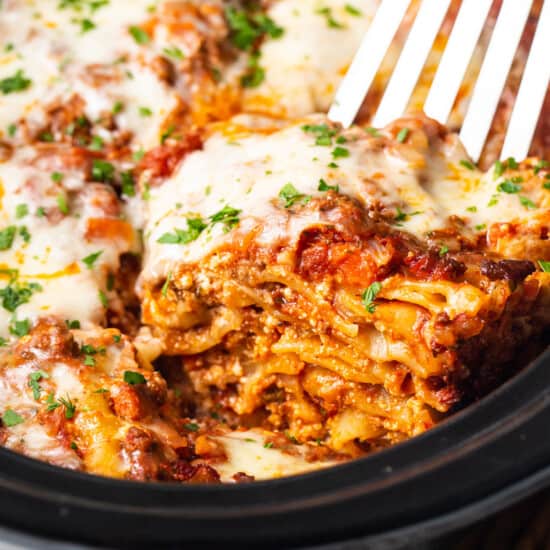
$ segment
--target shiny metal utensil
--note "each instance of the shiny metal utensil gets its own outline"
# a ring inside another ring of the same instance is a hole
[[[460,137],[472,159],[477,162],[481,154],[532,4],[531,0],[503,0],[485,57],[476,82],[462,127]],[[346,127],[352,123],[374,79],[382,61],[404,17],[411,0],[383,0],[348,71],[337,92],[328,116]],[[501,157],[525,158],[528,153],[550,79],[550,0],[544,0],[502,149]],[[424,105],[424,113],[442,123],[446,123],[472,55],[486,21],[493,0],[463,0]],[[407,105],[449,6],[451,0],[423,0],[371,125],[382,126],[403,115]]]

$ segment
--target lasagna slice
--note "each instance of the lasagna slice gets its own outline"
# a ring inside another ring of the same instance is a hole
[[[158,340],[162,354],[176,356],[192,384],[198,411],[235,415],[242,425],[259,425],[283,432],[300,442],[318,441],[334,450],[354,455],[423,432],[449,411],[479,396],[504,379],[518,351],[536,350],[536,343],[549,323],[548,233],[550,194],[545,164],[534,160],[499,162],[489,173],[481,173],[470,163],[456,136],[429,119],[409,116],[377,132],[356,127],[346,131],[317,116],[278,129],[262,121],[243,118],[217,127],[201,149],[188,154],[169,180],[151,189],[148,205],[144,265],[139,282],[143,321]]]
[[[261,430],[233,431],[212,421],[196,422],[190,418],[185,399],[167,386],[163,377],[141,358],[135,346],[116,329],[70,330],[63,322],[51,317],[41,319],[29,333],[10,346],[0,349],[0,407],[3,411],[0,442],[8,448],[55,465],[101,475],[138,480],[157,480],[195,483],[240,482],[281,476],[315,469],[333,463],[317,446],[295,446],[283,437]]]

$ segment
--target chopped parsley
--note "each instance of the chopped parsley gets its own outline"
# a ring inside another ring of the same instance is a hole
[[[304,132],[313,134],[316,138],[316,145],[323,146],[332,146],[332,139],[336,134],[336,130],[332,129],[326,124],[322,124],[320,125],[303,125],[302,129]]]
[[[300,193],[291,183],[288,183],[282,187],[278,195],[281,200],[284,201],[284,207],[289,208],[297,203],[303,204],[307,204],[311,200],[311,196]]]
[[[65,418],[69,420],[73,418],[76,410],[76,405],[73,403],[68,394],[67,394],[65,398],[58,398],[58,400],[59,404],[64,406],[65,410]]]
[[[79,320],[65,320],[65,323],[68,329],[80,329],[81,325]]]
[[[101,255],[103,253],[103,249],[87,256],[82,259],[82,261],[86,266],[88,269],[92,269],[96,261]]]
[[[51,177],[52,181],[58,183],[62,181],[64,176],[62,173],[55,171],[57,172],[53,172],[50,177]]]
[[[145,106],[141,106],[143,107],[139,107],[138,109],[140,116],[144,117],[148,117],[153,115],[153,113],[151,109]]]
[[[474,164],[467,160],[460,160],[459,164],[467,169],[471,171],[473,171],[475,168]]]
[[[108,299],[105,293],[101,290],[99,290],[98,295],[99,299],[104,308],[108,307]]]
[[[29,243],[31,239],[31,235],[28,230],[27,226],[24,226],[24,225],[19,227],[19,235],[21,236],[25,243]]]
[[[263,446],[264,448],[268,449],[272,448],[274,444],[272,443],[274,442],[269,441],[267,442],[265,442]]]
[[[489,207],[496,206],[494,205],[498,204],[498,195],[492,195],[492,196],[487,205]]]
[[[11,409],[7,409],[2,416],[2,420],[3,424],[7,427],[11,427],[15,426],[24,422],[24,418]]]
[[[39,136],[39,140],[43,142],[50,143],[54,142],[54,137],[52,133],[48,131],[44,131],[46,132],[42,132]]]
[[[186,423],[185,425],[184,423],[184,428],[189,431],[194,432],[198,431],[199,429],[199,425],[195,423]]]
[[[145,378],[141,373],[133,371],[124,371],[123,377],[124,381],[125,382],[131,385],[135,385],[147,383]]]
[[[114,335],[113,336],[113,340],[115,343],[119,343],[121,340],[121,334],[116,334]]]
[[[362,12],[356,7],[350,4],[346,4],[345,7],[346,12],[353,16],[358,17],[362,15]]]
[[[247,88],[253,88],[257,87],[264,81],[265,77],[265,71],[259,64],[259,59],[260,55],[259,52],[250,54],[248,62],[248,68],[246,73],[241,77],[240,81],[242,87]]]
[[[104,144],[103,140],[99,135],[98,137],[97,135],[92,137],[89,147],[90,150],[99,151],[103,149]]]
[[[542,159],[538,161],[534,167],[534,173],[535,175],[539,173],[542,169],[548,168],[550,166],[550,162]]]
[[[518,196],[519,200],[522,206],[523,206],[527,209],[536,209],[537,207],[535,203],[530,199],[528,197],[522,196]]]
[[[16,207],[15,211],[15,215],[17,219],[21,219],[27,215],[29,211],[28,206],[27,204],[18,204]]]
[[[92,165],[92,177],[94,181],[105,182],[111,182],[113,178],[115,171],[115,167],[110,163],[104,160],[94,159]]]
[[[120,101],[116,101],[113,106],[112,111],[113,114],[118,114],[122,112],[124,108],[124,106],[123,102],[119,100]]]
[[[217,223],[223,223],[223,231],[227,233],[228,232],[239,223],[239,215],[242,211],[240,209],[236,209],[228,205],[225,206],[225,207],[216,213],[209,217],[213,226]]]
[[[538,260],[538,263],[540,268],[543,272],[550,273],[550,261]]]
[[[69,213],[69,207],[68,205],[66,196],[62,194],[61,194],[57,196],[57,204],[59,209],[64,215],[68,215]]]
[[[497,189],[499,192],[503,192],[509,194],[514,194],[520,191],[522,187],[517,183],[509,179],[507,179],[498,184]]]
[[[271,38],[276,39],[282,36],[284,32],[283,28],[278,26],[271,18],[262,13],[249,13],[245,10],[239,10],[229,6],[225,11],[227,21],[230,31],[230,39],[234,46],[243,51],[249,51],[255,46],[259,39],[266,35]]]
[[[61,405],[56,401],[53,393],[49,393],[47,397],[46,404],[47,402],[47,411],[50,412],[56,409]]]
[[[169,285],[171,280],[172,274],[171,270],[168,274],[166,279],[162,287],[161,291],[161,295],[164,297],[166,297]]]
[[[515,157],[508,157],[508,159],[506,159],[506,164],[509,169],[517,169],[519,168],[519,164],[517,162],[514,158]]]
[[[174,125],[170,125],[161,135],[160,140],[160,144],[164,144],[167,139],[171,137],[175,130],[175,126]]]
[[[493,171],[493,179],[495,180],[502,176],[506,168],[505,164],[502,161],[498,160],[495,163]]]
[[[12,123],[7,128],[7,132],[9,137],[14,137],[16,133],[17,129],[17,127],[16,125]]]
[[[41,370],[39,370],[34,372],[29,375],[28,386],[32,389],[33,397],[36,401],[40,399],[41,392],[41,388],[38,382],[43,379],[48,379],[51,377],[47,373]]]
[[[374,282],[364,291],[361,297],[362,304],[363,304],[367,312],[371,314],[375,312],[376,306],[374,303],[375,298],[381,289],[381,284],[378,282]]]
[[[15,237],[16,231],[16,226],[11,225],[13,226],[9,226],[2,230],[0,230],[0,251],[10,249],[13,243]]]
[[[343,147],[335,147],[331,154],[334,159],[338,158],[342,158],[349,157],[350,153],[348,149]]]
[[[404,143],[408,136],[410,132],[409,128],[407,128],[405,127],[400,130],[396,137],[396,140],[400,143]]]
[[[5,78],[0,81],[0,91],[5,95],[16,92],[24,91],[31,85],[32,81],[24,76],[23,70],[18,70],[13,76]]]
[[[9,326],[9,330],[10,334],[20,337],[24,336],[28,334],[30,329],[30,323],[29,319],[25,319],[21,320],[14,319]]]
[[[477,212],[477,207],[475,206],[470,206],[466,208],[466,210],[473,213]]]
[[[42,291],[42,286],[37,283],[29,283],[25,282],[23,283],[13,282],[0,290],[0,297],[2,300],[2,307],[6,310],[13,313],[21,305],[29,302],[32,295],[36,292]]]
[[[377,129],[373,127],[364,127],[365,131],[374,137],[380,137],[381,135],[378,129]]]
[[[163,244],[186,244],[196,240],[207,226],[201,218],[187,218],[187,223],[188,229],[186,230],[175,228],[173,233],[165,233],[156,241]]]
[[[319,181],[318,190],[321,191],[333,191],[337,193],[339,192],[339,186],[337,185],[331,186],[333,185],[328,185],[324,179],[320,179]]]
[[[331,8],[327,7],[324,7],[317,10],[316,11],[317,14],[324,16],[328,27],[330,28],[339,29],[345,28],[345,26],[334,19]]]
[[[129,32],[137,44],[142,45],[148,44],[150,40],[149,35],[141,28],[137,26],[129,26]]]
[[[179,60],[183,60],[185,57],[181,49],[175,46],[169,46],[171,47],[167,47],[163,48],[163,53],[167,56],[179,61]]]
[[[449,252],[449,248],[445,245],[443,245],[439,250],[439,256],[442,257],[448,253]]]
[[[394,219],[395,222],[399,222],[405,221],[410,218],[409,217],[421,214],[423,212],[421,211],[415,211],[410,213],[406,213],[402,211],[399,207],[396,207],[396,215]],[[399,223],[397,224],[400,225]]]
[[[91,20],[86,18],[80,19],[81,34],[83,34],[92,30],[96,28],[96,27],[95,23]]]
[[[135,196],[136,192],[135,191],[135,182],[132,174],[130,171],[120,172],[121,182],[121,188],[122,194],[127,195],[125,196],[131,197]]]
[[[44,217],[46,214],[45,208],[43,207],[37,207],[36,213],[35,213],[37,217]]]
[[[485,229],[486,229],[486,224],[479,224],[475,226],[475,230],[477,231],[481,231]]]

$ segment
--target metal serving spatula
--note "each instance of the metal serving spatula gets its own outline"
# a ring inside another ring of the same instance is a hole
[[[472,159],[477,162],[481,154],[532,4],[531,0],[503,0],[459,136]],[[411,0],[382,0],[377,12],[337,93],[328,115],[330,119],[347,127],[352,123],[406,12]],[[505,138],[500,158],[514,157],[522,160],[527,156],[550,80],[550,0],[544,1]],[[424,113],[442,123],[446,123],[493,0],[463,0],[424,106]],[[423,0],[372,123],[377,128],[403,115],[451,0]]]

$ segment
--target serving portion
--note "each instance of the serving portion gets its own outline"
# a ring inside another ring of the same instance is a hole
[[[385,447],[422,432],[502,382],[544,347],[550,323],[550,171],[542,158],[496,160],[486,172],[472,165],[453,131],[417,113],[379,129],[366,126],[377,91],[368,96],[359,124],[346,131],[315,112],[325,110],[376,8],[376,2],[282,0],[262,3],[169,1],[152,3],[43,1],[38,8],[19,0],[5,0],[0,9],[0,29],[6,41],[0,59],[0,163],[1,200],[0,255],[2,277],[0,323],[1,443],[8,448],[60,466],[121,478],[191,482],[240,482],[277,477],[320,468]],[[453,124],[459,125],[461,104],[453,112]]]

